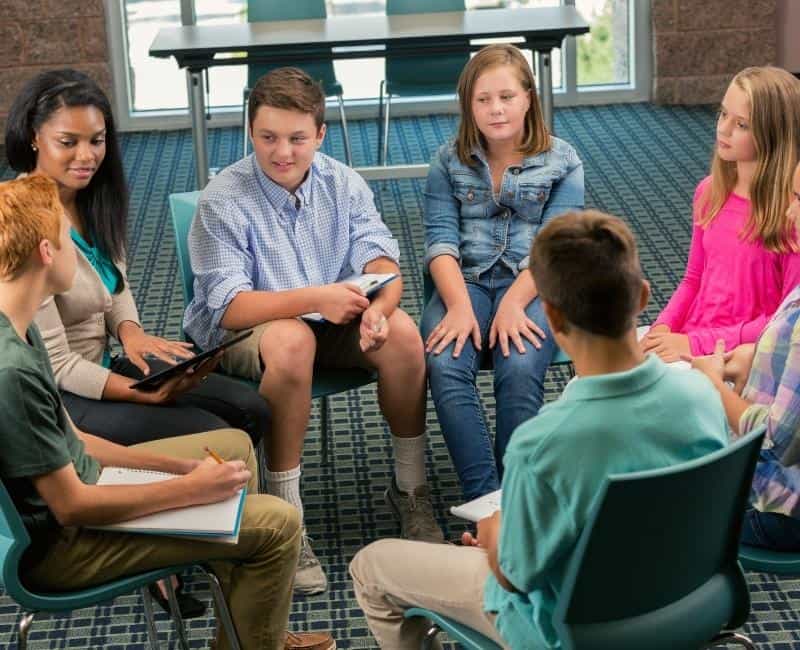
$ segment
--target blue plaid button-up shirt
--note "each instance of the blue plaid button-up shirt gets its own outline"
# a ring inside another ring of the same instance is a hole
[[[399,247],[376,210],[371,192],[361,176],[348,167],[321,153],[317,153],[305,180],[294,194],[272,181],[262,170],[253,154],[228,167],[211,181],[201,196],[189,236],[189,248],[194,280],[194,296],[185,313],[184,329],[199,346],[208,348],[221,342],[225,334],[220,322],[230,302],[241,291],[278,291],[329,284],[355,273],[361,273],[368,262],[381,257],[399,260]]]

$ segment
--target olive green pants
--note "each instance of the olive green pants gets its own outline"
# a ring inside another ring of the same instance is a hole
[[[159,440],[142,444],[137,447],[168,456],[203,459],[207,456],[204,447],[208,445],[227,460],[244,460],[252,473],[242,517],[239,540],[236,545],[162,536],[91,530],[75,527],[62,528],[42,561],[29,573],[28,580],[34,587],[44,590],[67,590],[103,583],[119,577],[171,565],[207,562],[221,582],[243,650],[282,650],[292,597],[292,586],[301,540],[301,529],[297,510],[285,501],[272,496],[255,494],[258,486],[256,458],[249,438],[244,432],[232,429],[220,430]],[[228,641],[218,624],[217,649],[229,648]]]

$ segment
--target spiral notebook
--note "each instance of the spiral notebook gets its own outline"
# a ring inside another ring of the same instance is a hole
[[[246,493],[246,489],[242,489],[233,497],[216,503],[192,506],[164,511],[109,525],[90,527],[97,529],[123,532],[185,537],[190,537],[197,540],[219,542],[233,544],[237,543]],[[177,475],[155,471],[114,467],[104,467],[96,485],[139,485],[174,479]]]

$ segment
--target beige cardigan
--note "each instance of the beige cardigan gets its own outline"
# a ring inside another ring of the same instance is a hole
[[[118,338],[118,329],[123,320],[140,324],[138,312],[127,280],[124,263],[116,264],[122,275],[124,286],[120,293],[110,294],[99,276],[83,253],[76,249],[78,262],[74,285],[68,292],[48,298],[40,307],[34,320],[41,332],[59,388],[90,399],[102,399],[104,388],[111,371],[101,365],[109,335]]]

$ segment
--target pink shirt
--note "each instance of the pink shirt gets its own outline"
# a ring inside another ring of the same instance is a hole
[[[750,201],[732,193],[707,229],[694,225],[685,275],[669,302],[654,324],[667,324],[672,332],[688,334],[692,355],[711,354],[718,339],[724,339],[727,351],[742,343],[754,342],[783,300],[800,282],[800,253],[769,253],[759,242],[746,242],[740,238],[750,212]],[[710,181],[709,176],[698,184],[694,197],[694,205]]]

